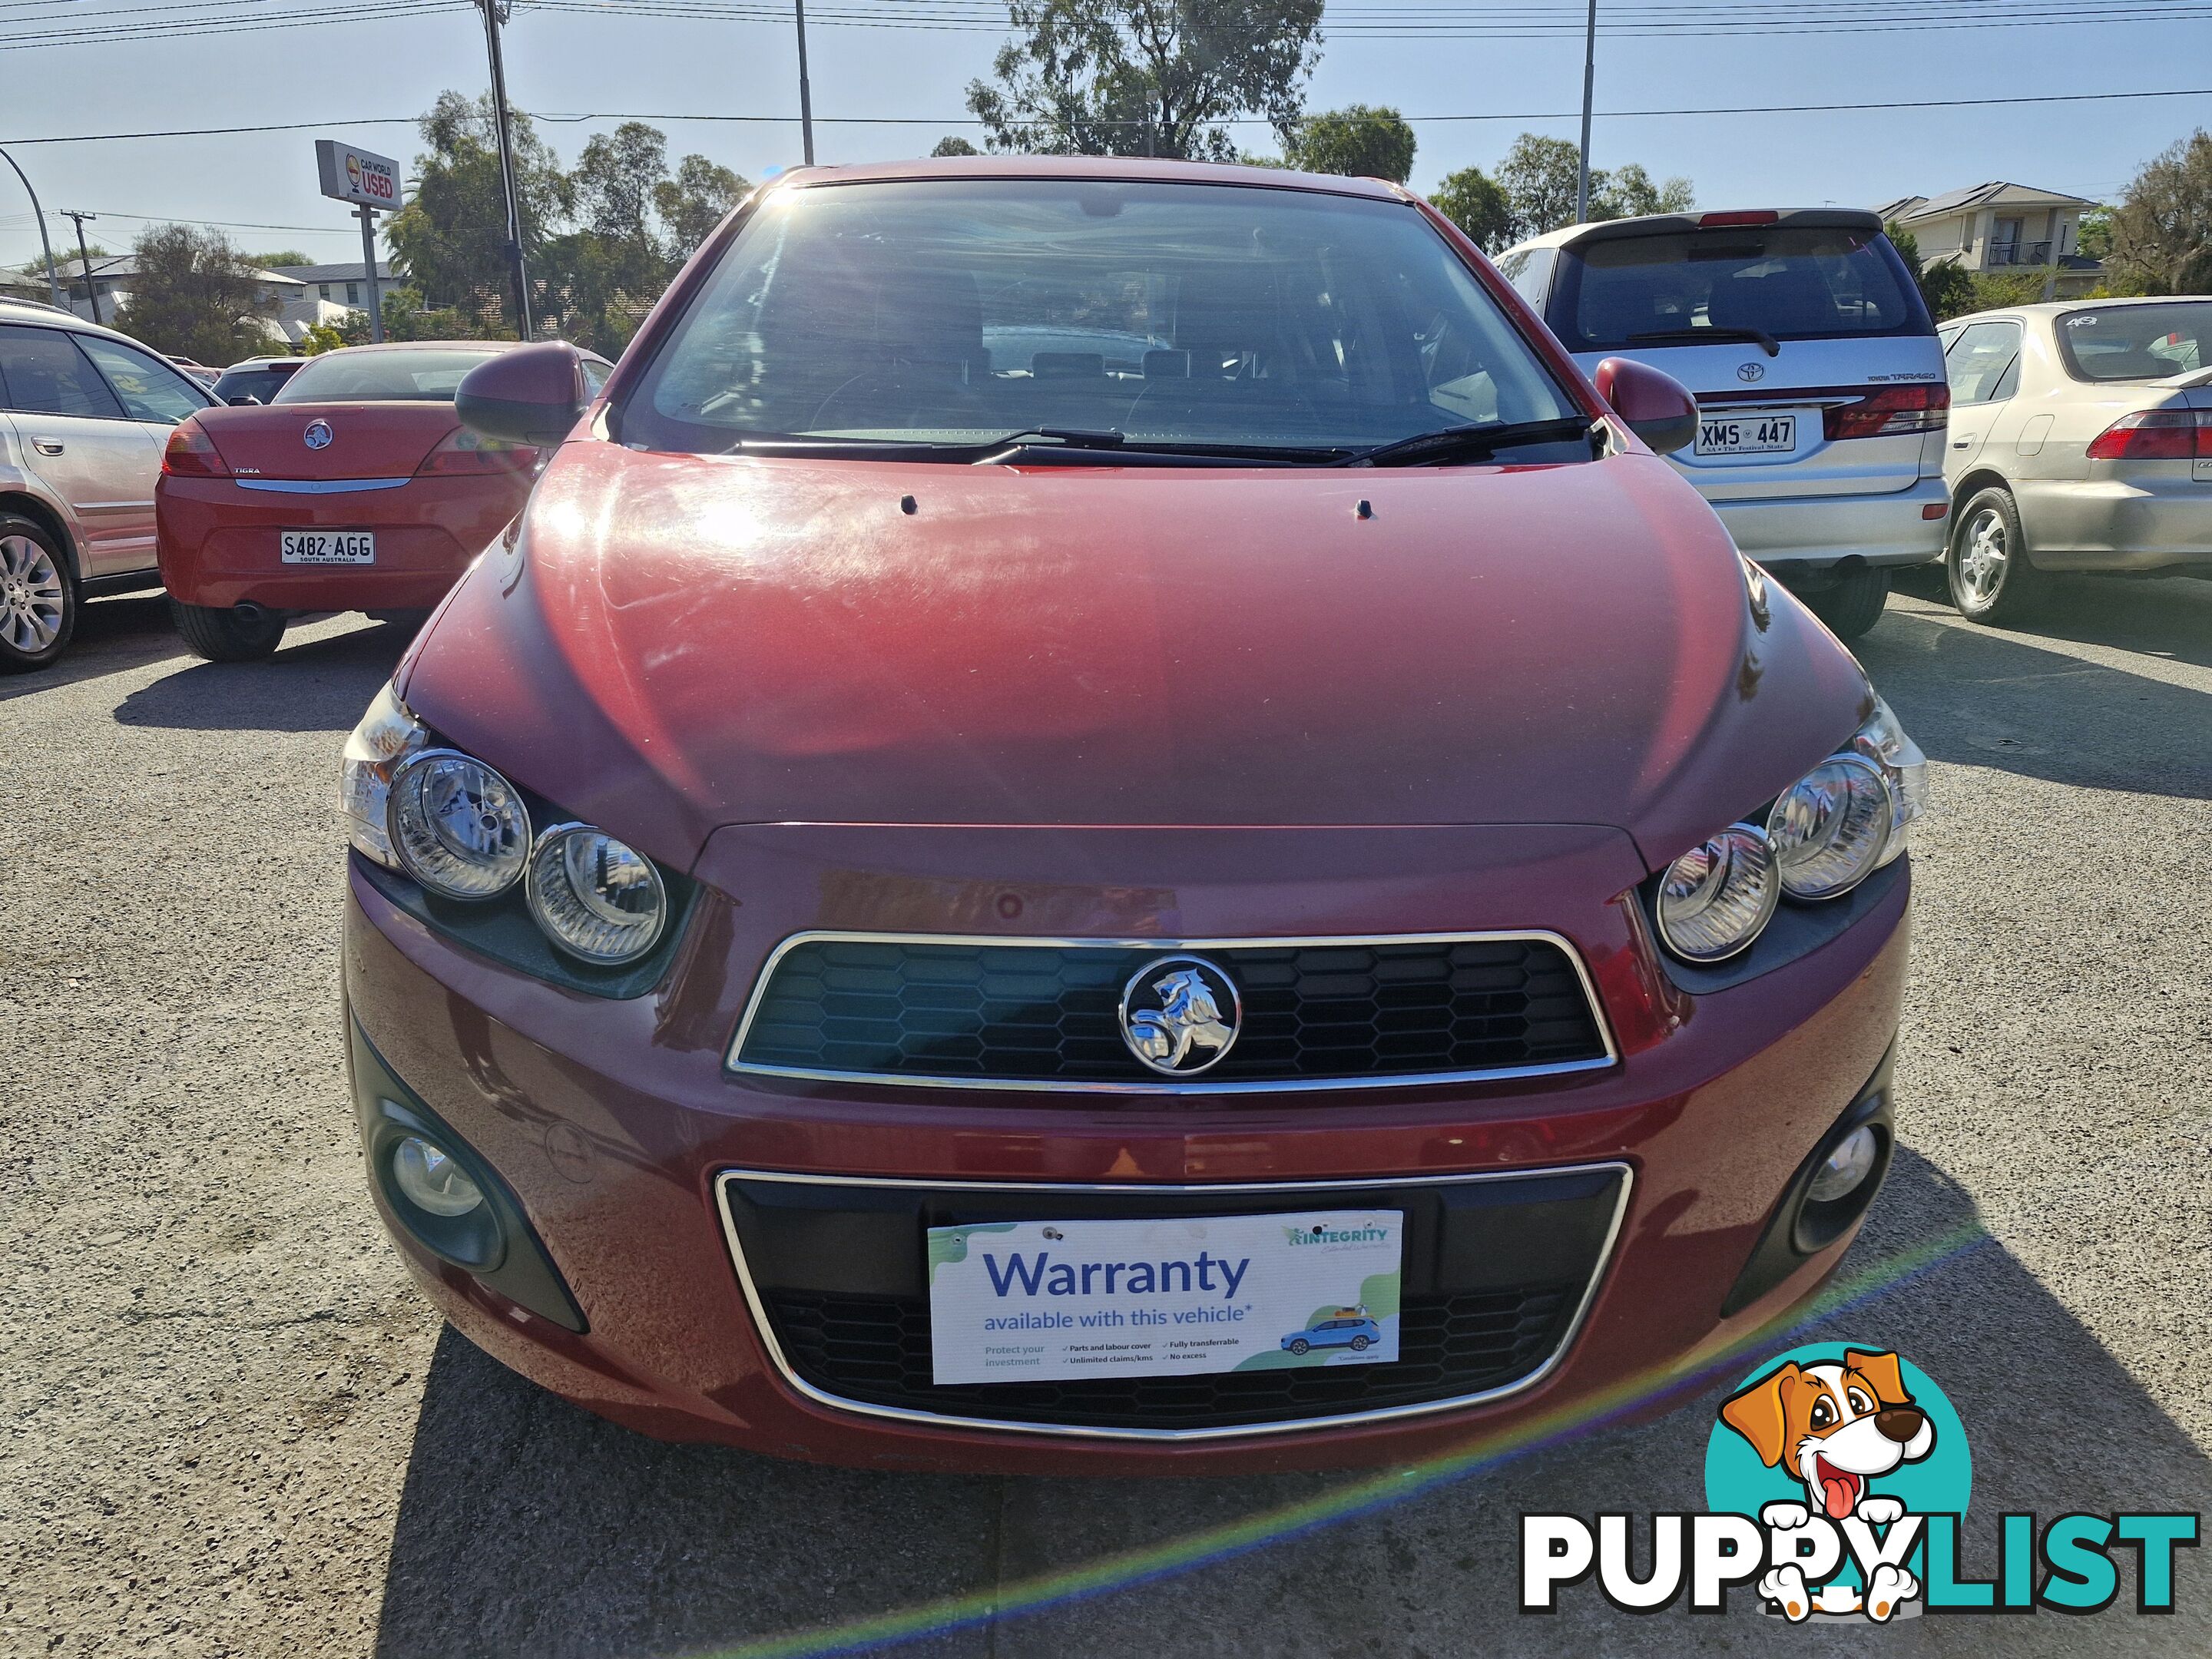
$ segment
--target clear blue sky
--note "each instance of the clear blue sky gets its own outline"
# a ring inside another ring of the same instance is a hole
[[[219,34],[12,47],[28,34],[199,17],[268,21],[329,0],[233,0],[200,6],[143,0],[18,0],[0,6],[0,63],[9,72],[0,138],[272,121],[329,120],[315,131],[228,137],[25,146],[13,151],[50,208],[312,228],[230,230],[248,252],[291,245],[328,260],[357,256],[357,234],[342,207],[316,194],[312,139],[333,135],[406,159],[418,148],[411,128],[354,125],[361,118],[417,114],[447,86],[476,93],[486,82],[481,27],[472,9],[389,15],[407,0],[362,0],[342,21]],[[1677,22],[1711,18],[1712,30],[1654,38],[1607,35],[1603,19],[1627,16],[1626,5],[1602,9],[1596,106],[1607,109],[1834,102],[2212,87],[2212,0],[1816,0],[1747,12],[1738,3],[1673,8]],[[2116,195],[2140,161],[2212,118],[2212,96],[1996,108],[1599,120],[1597,164],[1640,160],[1655,176],[1689,175],[1701,204],[1870,203],[2002,179],[2093,196]],[[788,21],[653,18],[635,9],[670,0],[570,0],[560,9],[518,9],[507,31],[509,87],[518,106],[535,112],[796,113],[795,70]],[[988,0],[846,0],[876,9],[974,16],[981,27],[884,28],[816,22],[809,30],[817,114],[951,117],[941,127],[818,126],[817,157],[830,162],[922,154],[963,116],[965,83],[988,70],[1003,13]],[[1371,39],[1341,31],[1325,46],[1309,106],[1389,102],[1410,116],[1574,110],[1581,95],[1579,31],[1547,39]],[[797,127],[665,120],[672,157],[696,149],[752,178],[799,159]],[[1492,166],[1522,126],[1572,138],[1574,120],[1419,123],[1416,188],[1465,163]],[[1401,17],[1510,18],[1572,25],[1572,0],[1343,0],[1328,24],[1373,26],[1385,3]],[[14,178],[0,171],[0,258],[14,264],[36,253],[35,230]],[[1753,28],[1820,17],[1862,21],[1881,15],[1966,25],[1890,33],[1757,33]],[[596,126],[546,122],[543,133],[569,160]],[[1988,27],[1993,12],[2094,19],[2057,26]],[[112,246],[125,246],[142,222],[108,216],[93,232]],[[1265,128],[1244,128],[1249,147],[1273,149]],[[64,221],[53,228],[58,257],[72,233]]]

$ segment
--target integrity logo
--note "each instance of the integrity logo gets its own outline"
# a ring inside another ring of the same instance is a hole
[[[1327,1244],[1355,1245],[1387,1243],[1391,1235],[1388,1226],[1370,1224],[1353,1228],[1336,1228],[1316,1224],[1310,1227],[1287,1227],[1283,1230],[1287,1243],[1293,1248]]]
[[[1896,1353],[1868,1345],[1820,1344],[1793,1350],[1752,1374],[1722,1404],[1707,1437],[1705,1513],[1652,1515],[1647,1549],[1634,1543],[1631,1515],[1522,1516],[1522,1612],[1553,1612],[1559,1592],[1595,1576],[1600,1594],[1622,1611],[1649,1612],[1673,1604],[1686,1588],[1693,1611],[1726,1612],[1730,1588],[1755,1592],[1763,1612],[1794,1625],[1820,1620],[1878,1624],[1924,1614],[2104,1611],[2118,1598],[2118,1554],[2133,1553],[2138,1613],[2172,1613],[2175,1604],[2175,1551],[2198,1544],[2202,1518],[2185,1513],[2072,1513],[2042,1523],[2032,1514],[2005,1514],[1998,1528],[1998,1577],[1987,1582],[1961,1576],[1960,1542],[1972,1480],[1964,1425],[1934,1381]],[[1646,1577],[1635,1576],[1638,1554],[1651,1563]]]

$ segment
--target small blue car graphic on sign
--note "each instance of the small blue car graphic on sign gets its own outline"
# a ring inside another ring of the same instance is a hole
[[[1322,1319],[1306,1328],[1281,1338],[1280,1347],[1295,1355],[1304,1355],[1316,1347],[1345,1346],[1359,1352],[1381,1340],[1382,1334],[1376,1321],[1366,1316],[1346,1316]]]

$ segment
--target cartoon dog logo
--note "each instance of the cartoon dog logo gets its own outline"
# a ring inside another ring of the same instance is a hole
[[[1760,1520],[1782,1536],[1808,1528],[1815,1514],[1838,1523],[1851,1516],[1870,1526],[1890,1526],[1906,1514],[1901,1501],[1870,1492],[1871,1480],[1929,1456],[1936,1443],[1934,1425],[1905,1387],[1897,1355],[1845,1350],[1841,1364],[1784,1364],[1723,1401],[1720,1419],[1749,1443],[1767,1467],[1788,1468],[1805,1487],[1808,1504],[1782,1502],[1765,1504]],[[1876,1565],[1864,1588],[1833,1583],[1809,1591],[1799,1566],[1787,1563],[1764,1574],[1756,1588],[1795,1623],[1813,1614],[1863,1614],[1881,1622],[1921,1593],[1917,1580],[1900,1565]]]

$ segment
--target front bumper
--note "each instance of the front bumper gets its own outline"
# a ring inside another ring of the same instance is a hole
[[[1943,556],[1947,527],[1944,514],[1926,517],[1928,508],[1948,508],[1948,495],[1941,477],[1923,477],[1908,489],[1881,495],[1843,495],[1714,501],[1712,505],[1741,552],[1785,580],[1852,559],[1872,568],[1924,565]]]
[[[2173,465],[2169,474],[2070,481],[2020,481],[2013,486],[2032,561],[2038,568],[2061,571],[2137,573],[2212,567],[2212,480],[2194,481],[2186,462]]]
[[[858,1466],[1073,1473],[1231,1471],[1371,1463],[1444,1450],[1478,1430],[1605,1401],[1632,1382],[1657,1385],[1807,1296],[1838,1261],[1849,1231],[1723,1316],[1794,1174],[1875,1073],[1896,1028],[1906,961],[1908,876],[1829,944],[1744,984],[1691,999],[1651,970],[1632,897],[1595,908],[1564,927],[1588,961],[1622,1042],[1618,1066],[1575,1076],[1406,1089],[1149,1103],[1073,1095],[1041,1098],[743,1079],[723,1069],[724,1049],[768,946],[745,930],[781,926],[705,893],[662,987],[625,1000],[560,990],[491,965],[393,904],[356,870],[348,907],[343,975],[350,1015],[389,1073],[498,1172],[579,1311],[580,1331],[422,1247],[377,1199],[415,1276],[460,1330],[518,1371],[607,1417],[653,1434]],[[1623,1170],[1589,1291],[1547,1362],[1505,1389],[1398,1413],[1329,1412],[1330,1420],[1146,1437],[962,1423],[834,1401],[764,1329],[761,1292],[725,1230],[731,1181],[806,1176],[938,1196],[980,1187],[1054,1215],[1072,1187],[1133,1214],[1194,1203],[1272,1202],[1269,1193],[1358,1180],[1431,1192],[1471,1176],[1568,1180]],[[1249,916],[1209,926],[1222,937],[1263,932]],[[818,925],[848,922],[817,886]]]

